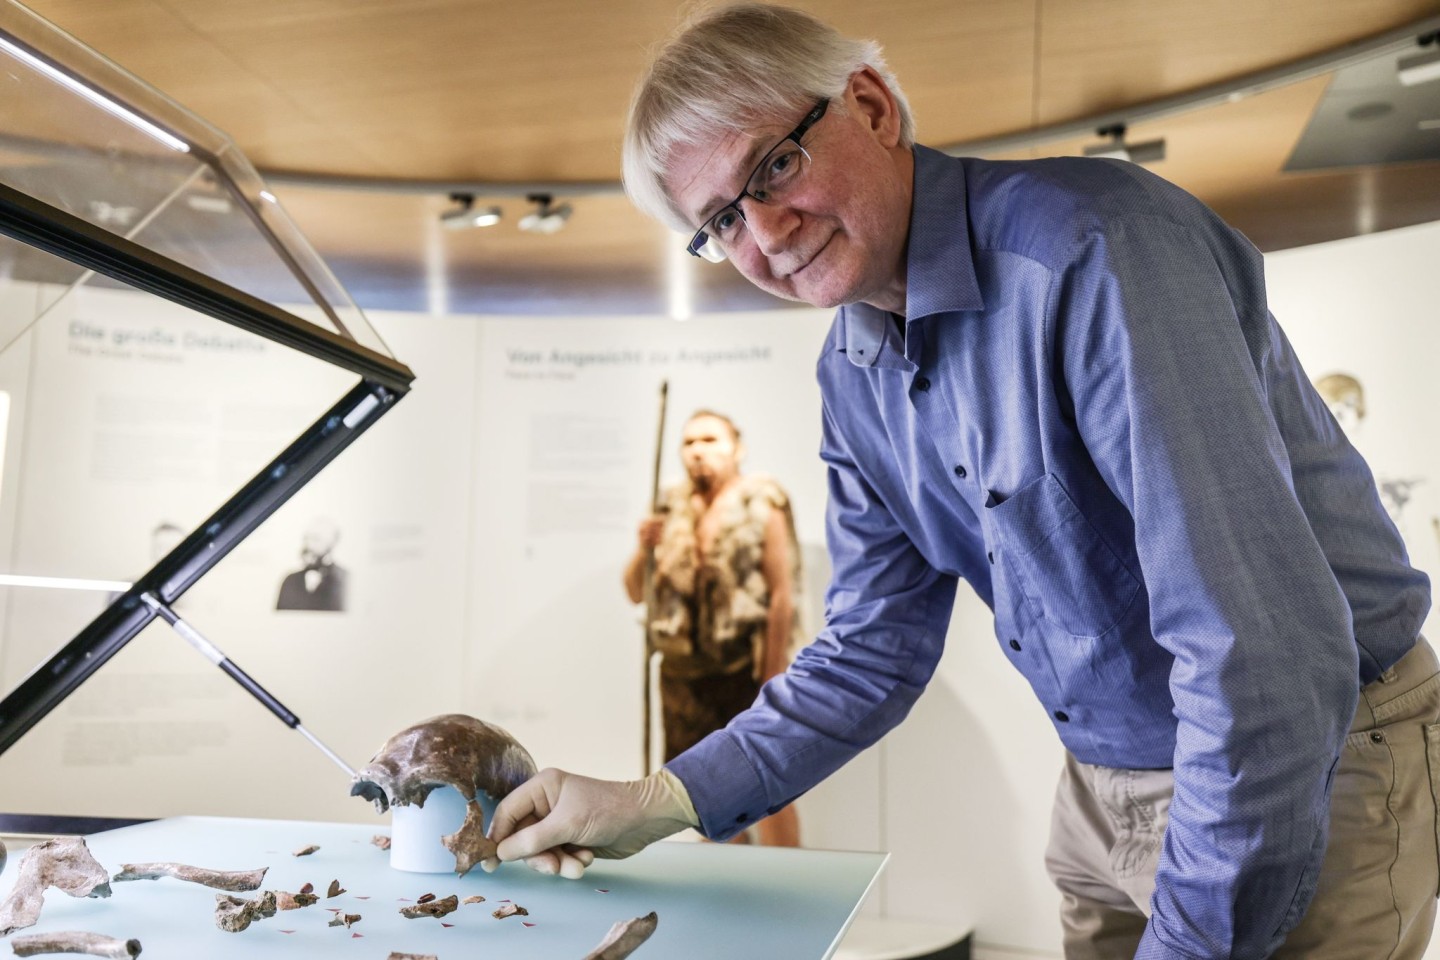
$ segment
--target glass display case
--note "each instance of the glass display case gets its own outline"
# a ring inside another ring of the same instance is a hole
[[[0,692],[0,754],[4,753],[157,618],[173,619],[176,605],[189,590],[406,393],[414,375],[397,360],[298,231],[250,164],[225,135],[12,0],[0,0],[0,447],[5,465],[0,490]],[[93,739],[76,745],[77,755],[114,747]]]

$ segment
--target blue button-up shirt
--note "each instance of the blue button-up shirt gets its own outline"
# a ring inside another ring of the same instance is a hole
[[[834,571],[824,630],[750,710],[669,765],[687,786],[708,835],[721,838],[787,804],[899,723],[925,687],[941,655],[959,577],[991,606],[1000,650],[1025,676],[1068,750],[1085,763],[1127,768],[1174,768],[1176,786],[1141,957],[1263,958],[1298,920],[1311,895],[1325,844],[1330,779],[1362,684],[1371,681],[1412,647],[1430,602],[1428,578],[1411,568],[1367,467],[1329,414],[1267,307],[1261,255],[1188,193],[1126,162],[1071,159],[1012,162],[957,160],[917,146],[904,319],[861,303],[840,308],[818,366],[824,411],[822,457],[830,469],[827,532]]]

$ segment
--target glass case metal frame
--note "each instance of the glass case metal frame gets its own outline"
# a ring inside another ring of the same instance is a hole
[[[359,315],[333,276],[280,211],[255,171],[223,134],[11,0],[0,0],[0,38],[9,54],[35,59],[48,75],[60,74],[82,97],[87,89],[167,132],[178,134],[187,151],[211,168],[218,182],[235,198],[284,265],[334,328],[328,328],[0,181],[0,234],[136,289],[144,291],[358,375],[361,381],[75,636],[0,701],[0,753],[5,752],[162,613],[151,601],[170,606],[407,393],[415,376],[405,364],[359,340],[366,334],[381,348],[378,338],[350,328],[335,302]]]

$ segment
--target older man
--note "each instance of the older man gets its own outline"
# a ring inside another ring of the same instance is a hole
[[[1433,651],[1417,634],[1430,602],[1429,581],[1410,566],[1365,465],[1329,414],[1267,308],[1261,255],[1194,198],[1131,163],[1063,158],[1013,164],[951,158],[914,144],[908,106],[873,43],[850,41],[800,12],[749,5],[718,11],[687,27],[662,50],[636,94],[627,138],[626,185],[641,208],[692,233],[691,252],[732,264],[762,289],[839,311],[818,365],[824,405],[822,455],[830,470],[829,538],[834,570],[825,630],[751,709],[646,780],[615,784],[547,770],[506,801],[495,818],[500,857],[575,876],[593,853],[621,856],[690,822],[721,838],[797,797],[903,719],[938,662],[959,577],[993,608],[999,649],[1025,676],[1069,753],[1056,799],[1048,866],[1061,891],[1069,958],[1419,957],[1435,917],[1437,816],[1425,749],[1440,757],[1440,676]]]

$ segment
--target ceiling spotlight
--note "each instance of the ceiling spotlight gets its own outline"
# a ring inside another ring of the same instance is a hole
[[[1440,80],[1440,31],[1422,36],[1417,40],[1420,46],[1434,48],[1400,58],[1397,62],[1398,81],[1405,86],[1413,86],[1430,81]]]
[[[441,225],[447,229],[456,231],[495,225],[502,220],[502,212],[500,206],[475,207],[473,193],[451,193],[449,199],[458,206],[444,212],[440,216]]]
[[[526,199],[536,205],[536,209],[519,220],[518,227],[522,230],[539,233],[554,233],[562,228],[573,212],[572,208],[567,202],[554,206],[551,194],[529,194]]]
[[[1123,122],[1096,129],[1097,136],[1108,138],[1108,142],[1085,147],[1083,152],[1086,157],[1112,158],[1124,160],[1139,164],[1155,163],[1164,160],[1166,155],[1166,143],[1164,138],[1140,143],[1127,143],[1124,139],[1127,127]]]

